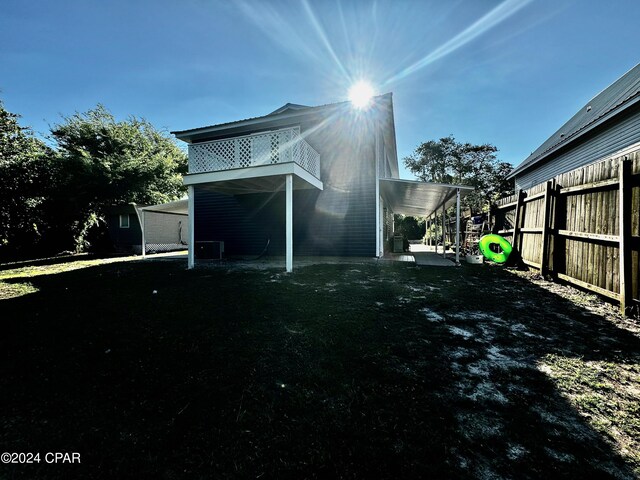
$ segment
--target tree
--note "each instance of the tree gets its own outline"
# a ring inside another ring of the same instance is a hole
[[[418,219],[411,216],[406,216],[398,214],[394,214],[394,234],[401,235],[407,239],[415,240],[423,238],[426,232],[426,223],[423,217]]]
[[[497,148],[490,144],[477,145],[457,142],[454,137],[450,135],[437,141],[427,141],[418,146],[413,154],[404,159],[405,166],[419,179],[426,182],[433,182],[472,186],[476,189],[463,199],[463,204],[475,213],[482,212],[487,205],[502,196],[507,195],[513,191],[510,181],[506,178],[512,168],[509,163],[497,161]]]
[[[60,223],[74,239],[76,250],[85,247],[87,232],[104,217],[105,211],[109,206],[134,202],[140,204],[150,204],[176,200],[185,194],[181,176],[187,172],[187,156],[167,135],[157,130],[145,119],[133,117],[118,122],[104,106],[99,105],[94,109],[65,118],[62,123],[53,127],[51,132],[57,144],[59,155],[58,197],[53,200],[62,218]]]
[[[20,126],[18,122],[19,115],[9,112],[4,108],[4,104],[0,100],[0,257],[6,257],[26,254],[32,251],[39,242],[47,224],[44,205],[48,196],[51,165],[54,152],[35,136],[29,128]]]

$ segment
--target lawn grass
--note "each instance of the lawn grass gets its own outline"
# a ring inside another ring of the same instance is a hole
[[[639,336],[610,309],[580,304],[562,293],[488,265],[453,268],[418,268],[408,265],[345,264],[304,267],[287,276],[279,270],[201,269],[186,271],[182,262],[96,262],[89,265],[64,265],[0,271],[1,350],[0,377],[0,451],[81,452],[82,465],[0,465],[0,478],[528,478],[633,478],[640,473],[637,395],[639,386]]]

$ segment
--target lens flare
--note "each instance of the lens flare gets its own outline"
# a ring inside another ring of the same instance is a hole
[[[349,99],[356,108],[363,109],[369,106],[374,95],[374,91],[371,85],[367,82],[361,80],[352,85],[349,91],[348,95]]]
[[[418,61],[386,80],[383,84],[385,87],[410,75],[438,60],[452,53],[507,19],[531,2],[533,0],[504,0],[504,1],[464,30],[452,38]]]

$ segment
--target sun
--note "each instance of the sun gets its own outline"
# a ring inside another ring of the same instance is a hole
[[[369,106],[374,93],[373,87],[367,82],[363,80],[361,80],[352,85],[349,91],[348,96],[354,107],[361,109],[363,109]]]

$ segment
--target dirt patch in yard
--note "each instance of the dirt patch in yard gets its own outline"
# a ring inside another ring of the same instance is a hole
[[[574,289],[558,291],[487,265],[437,269],[406,265],[344,264],[309,266],[288,275],[273,269],[212,268],[186,272],[178,263],[111,263],[29,276],[16,270],[2,279],[9,284],[29,283],[31,290],[0,301],[3,325],[0,371],[0,451],[79,451],[84,463],[73,471],[85,478],[176,478],[193,477],[262,478],[634,478],[640,474],[638,414],[637,407],[640,340],[634,327],[595,303],[590,307],[574,299]],[[10,466],[1,471],[0,477],[68,478],[68,471],[52,465]]]

